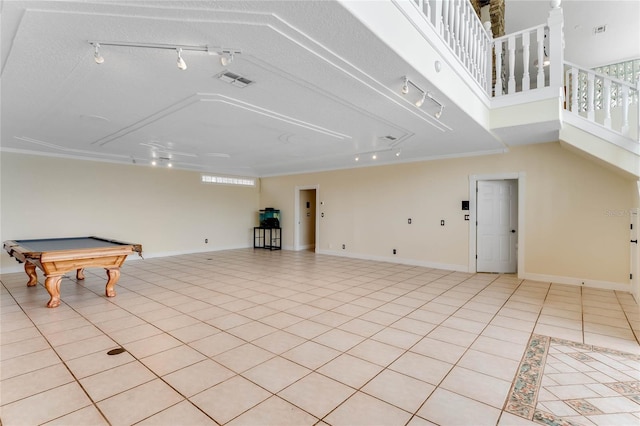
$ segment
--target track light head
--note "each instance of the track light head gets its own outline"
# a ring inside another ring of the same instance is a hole
[[[233,62],[234,58],[234,53],[232,52],[223,52],[220,57],[220,61],[222,66],[227,66]]]
[[[426,93],[424,92],[423,91],[422,96],[419,100],[415,102],[416,107],[420,107],[424,104],[426,97]]]
[[[434,114],[434,115],[436,119],[440,119],[441,116],[444,108],[444,106],[441,106],[439,111]]]
[[[99,43],[95,43],[94,46],[94,59],[96,63],[96,64],[100,64],[104,63],[104,57],[101,56],[99,52],[100,45]]]
[[[404,82],[404,83],[401,90],[402,94],[408,94],[409,90],[408,83],[409,81],[407,77],[405,77]]]
[[[185,70],[187,69],[187,65],[181,56],[182,49],[178,47],[177,52],[178,57],[177,62],[177,67],[181,70]]]

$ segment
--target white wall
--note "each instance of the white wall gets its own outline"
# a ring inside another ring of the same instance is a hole
[[[257,225],[259,188],[206,184],[200,183],[200,173],[177,170],[113,164],[7,153],[2,153],[0,160],[0,215],[0,240],[81,236],[93,235],[142,244],[145,257],[252,246],[252,227]],[[3,273],[22,269],[3,250],[0,265]]]

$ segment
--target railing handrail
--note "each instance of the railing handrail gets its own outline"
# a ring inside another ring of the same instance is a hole
[[[582,72],[589,74],[593,74],[594,76],[609,80],[617,84],[627,86],[631,89],[640,90],[640,82],[636,82],[636,84],[631,83],[627,81],[618,79],[618,78],[610,76],[606,74],[597,72],[591,69],[585,68],[570,62],[566,61],[563,63],[571,68],[575,68]]]
[[[548,28],[547,24],[541,24],[532,27],[515,32],[507,34],[504,35],[499,37],[493,38],[493,41],[502,41],[507,40],[511,37],[517,37],[525,33],[530,33],[534,31],[536,31],[540,28]]]

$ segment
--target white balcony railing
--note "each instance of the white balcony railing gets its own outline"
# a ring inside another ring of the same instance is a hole
[[[549,75],[548,71],[550,62],[547,52],[548,48],[545,44],[549,30],[548,25],[541,25],[494,39],[493,44],[495,55],[495,63],[496,77],[493,95],[495,97],[544,87],[549,85]]]
[[[491,37],[483,26],[475,11],[468,0],[413,0],[420,11],[468,72],[487,94],[491,89]]]
[[[569,63],[565,63],[565,109],[590,121],[598,124],[627,138],[639,141],[638,123],[640,118],[637,100],[640,86],[637,82],[634,84]]]
[[[546,22],[533,27],[493,39],[490,30],[482,25],[469,0],[411,0],[433,27],[438,35],[467,71],[470,77],[479,85],[489,98],[504,97],[518,93],[524,93],[546,88],[554,88],[565,93],[565,109],[589,121],[636,142],[640,142],[640,110],[637,99],[640,83],[636,81],[632,83],[564,62],[564,19],[560,0],[550,0],[550,11]],[[527,102],[527,97],[520,96],[521,102]]]

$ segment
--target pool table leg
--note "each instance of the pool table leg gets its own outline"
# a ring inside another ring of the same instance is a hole
[[[47,304],[47,308],[54,308],[60,306],[60,286],[62,275],[54,275],[52,276],[47,276],[45,282],[45,287],[50,295],[51,296],[50,300]]]
[[[108,281],[106,285],[105,293],[107,297],[114,297],[116,294],[115,290],[115,286],[119,279],[120,275],[120,269],[118,268],[109,269],[105,268],[107,273]]]
[[[85,278],[84,272],[84,268],[78,268],[76,274],[76,279],[79,280],[84,280]]]
[[[37,277],[36,269],[36,265],[30,262],[25,261],[25,271],[29,278],[29,282],[28,280],[27,286],[36,286],[38,282]]]

